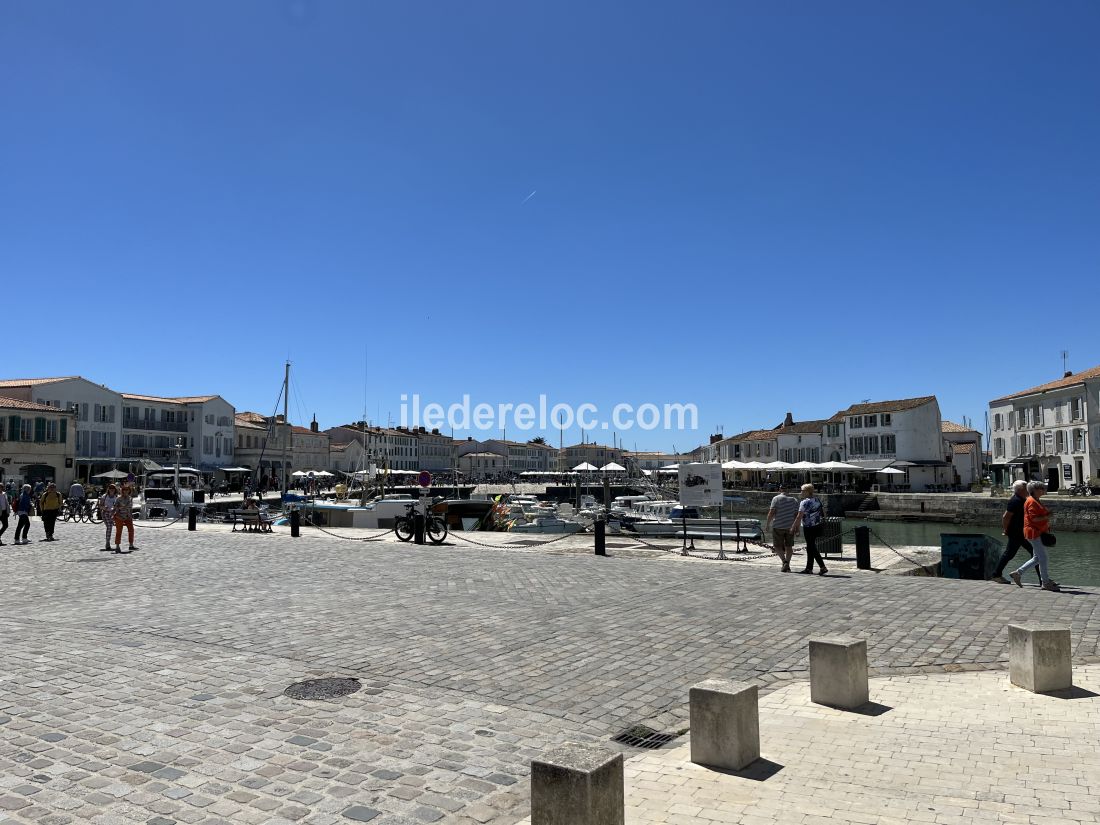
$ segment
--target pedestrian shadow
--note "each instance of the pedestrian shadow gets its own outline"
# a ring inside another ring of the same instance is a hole
[[[749,780],[764,782],[779,773],[785,766],[765,758],[761,757],[746,767],[738,770],[709,766],[702,766],[713,772]]]
[[[1075,685],[1070,687],[1053,691],[1045,692],[1041,695],[1067,700],[1089,698],[1097,698],[1100,694],[1084,688]]]
[[[98,562],[103,562],[111,560],[107,557],[103,556],[98,556],[96,557],[90,557],[67,560],[71,563]]]

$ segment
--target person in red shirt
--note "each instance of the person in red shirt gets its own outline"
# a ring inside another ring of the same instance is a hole
[[[1046,537],[1050,536],[1050,511],[1039,501],[1047,490],[1046,484],[1040,481],[1033,481],[1026,486],[1029,494],[1024,506],[1024,536],[1033,544],[1034,556],[1009,576],[1017,586],[1022,587],[1021,575],[1037,564],[1043,581],[1042,589],[1056,592],[1060,591],[1060,586],[1049,577],[1048,568]]]

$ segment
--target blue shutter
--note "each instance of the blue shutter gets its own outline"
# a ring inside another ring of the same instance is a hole
[[[8,422],[9,426],[8,431],[8,441],[18,441],[20,437],[20,420],[19,416],[13,415],[8,417]]]
[[[38,443],[46,442],[46,419],[43,417],[36,417],[34,420],[34,441]]]
[[[66,443],[67,437],[67,419],[62,418],[60,422],[59,442],[63,444]]]

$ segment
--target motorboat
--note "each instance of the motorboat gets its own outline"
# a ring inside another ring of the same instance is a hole
[[[659,536],[679,535],[686,532],[691,535],[730,538],[739,538],[752,541],[760,540],[763,536],[763,527],[759,519],[749,518],[724,518],[706,517],[701,514],[699,508],[682,505],[678,502],[642,502],[639,519],[634,521],[623,521],[623,527],[640,535]]]
[[[537,517],[531,522],[520,523],[516,522],[509,527],[508,532],[521,533],[554,533],[559,534],[580,532],[585,526],[579,522],[566,520],[553,516]]]

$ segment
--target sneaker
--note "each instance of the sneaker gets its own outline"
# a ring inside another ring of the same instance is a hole
[[[1054,592],[1062,592],[1060,587],[1055,581],[1049,580],[1042,584],[1041,589],[1044,590]]]
[[[1021,579],[1021,575],[1017,572],[1013,572],[1009,574],[1011,579],[1018,587],[1023,587]]]
[[[996,576],[988,580],[995,583],[1008,584],[1012,583],[1007,579],[1002,576]]]
[[[820,576],[824,576],[828,574],[828,569],[824,567],[822,567],[818,572],[819,577]]]

